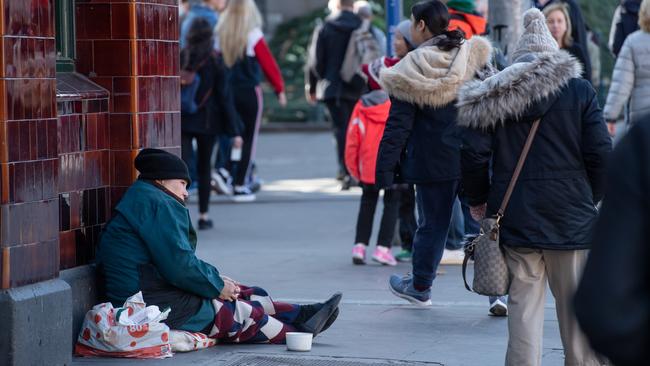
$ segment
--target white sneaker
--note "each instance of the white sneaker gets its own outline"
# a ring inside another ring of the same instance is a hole
[[[241,203],[248,202],[252,202],[256,200],[256,196],[248,187],[244,186],[235,186],[233,191],[234,191],[232,196],[231,197],[234,202]]]
[[[498,298],[493,302],[491,304],[489,310],[490,315],[499,317],[503,317],[507,316],[508,312],[508,309],[506,304],[499,298]]]
[[[231,195],[233,194],[233,189],[231,185],[228,180],[229,180],[227,176],[222,175],[221,169],[216,172],[212,172],[211,179],[212,177],[212,187],[218,194]]]

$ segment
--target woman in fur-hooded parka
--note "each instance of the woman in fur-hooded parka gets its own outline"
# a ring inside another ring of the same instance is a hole
[[[459,91],[459,125],[472,128],[465,133],[462,156],[464,192],[471,206],[476,206],[487,202],[487,216],[495,215],[500,205],[532,124],[538,117],[543,119],[502,222],[501,240],[505,245],[530,248],[575,250],[589,248],[591,228],[597,214],[596,205],[603,197],[603,179],[606,157],[612,148],[595,91],[588,83],[580,79],[582,67],[577,60],[563,50],[527,54],[520,52],[520,59],[532,58],[526,62],[517,62],[500,73],[483,81],[470,81]],[[489,171],[492,164],[493,173],[490,180]]]
[[[392,185],[396,172],[404,182],[416,184],[440,181],[456,180],[460,178],[460,141],[456,121],[457,110],[454,104],[458,90],[463,83],[472,78],[489,63],[492,50],[489,41],[482,37],[475,37],[463,43],[458,50],[444,51],[435,46],[437,36],[426,44],[411,52],[395,66],[381,73],[381,86],[391,95],[392,106],[380,148],[376,171],[377,185],[384,187]]]
[[[508,328],[509,336],[505,365],[510,366],[541,366],[545,298],[548,284],[554,296],[566,365],[596,366],[602,364],[590,347],[575,319],[572,302],[590,246],[592,228],[598,213],[596,205],[603,197],[603,177],[611,143],[595,92],[588,81],[580,78],[582,67],[574,57],[560,49],[548,30],[544,16],[538,9],[530,9],[524,15],[524,32],[512,54],[513,64],[497,74],[482,81],[471,81],[461,88],[458,99],[459,125],[467,127],[461,154],[464,189],[475,219],[481,219],[485,212],[493,218],[500,206],[534,121],[542,119],[500,225],[500,239],[509,273]]]
[[[439,1],[419,2],[414,6],[414,19],[422,26],[415,12],[424,9],[440,16],[442,23],[426,26],[443,28],[443,32],[432,32],[434,36],[410,53],[392,68],[382,72],[380,83],[391,97],[391,109],[379,150],[376,171],[376,186],[387,187],[393,184],[396,174],[404,182],[416,185],[416,203],[419,214],[419,221],[413,244],[413,276],[391,276],[390,283],[391,289],[398,296],[420,305],[430,303],[430,289],[443,253],[454,202],[457,196],[460,174],[460,140],[456,123],[457,110],[454,104],[458,90],[463,83],[472,78],[489,64],[492,50],[490,42],[478,35],[464,42],[461,32],[448,31],[443,19],[448,18],[447,9]],[[455,43],[454,47],[446,47],[450,42]]]

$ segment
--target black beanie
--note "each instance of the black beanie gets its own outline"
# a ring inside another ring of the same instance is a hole
[[[174,179],[184,179],[189,186],[191,182],[187,166],[182,159],[170,153],[163,150],[147,148],[142,150],[135,159],[135,167],[140,173],[139,179],[157,180]]]

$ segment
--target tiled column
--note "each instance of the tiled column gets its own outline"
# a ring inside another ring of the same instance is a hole
[[[136,177],[132,162],[139,149],[146,147],[161,147],[180,155],[180,100],[178,30],[179,32],[177,0],[128,1],[120,0],[96,0],[88,1],[78,0],[76,4],[77,40],[77,70],[108,90],[111,96],[109,117],[111,177],[111,202],[113,206]]]
[[[2,57],[0,64],[0,246],[1,253],[0,268],[0,288],[5,289],[29,284],[56,277],[59,270],[57,173],[57,141],[55,91],[55,67],[54,0],[0,0],[0,50]]]

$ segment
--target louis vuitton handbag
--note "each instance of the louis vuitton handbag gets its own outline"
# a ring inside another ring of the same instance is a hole
[[[541,118],[533,123],[516,167],[505,194],[501,205],[495,217],[483,219],[481,223],[481,234],[465,246],[465,256],[462,267],[463,280],[467,290],[486,296],[504,296],[508,294],[510,279],[502,246],[500,244],[500,224],[531,147],[539,126]],[[468,285],[466,276],[467,266],[470,259],[474,259],[474,275],[472,288]]]

